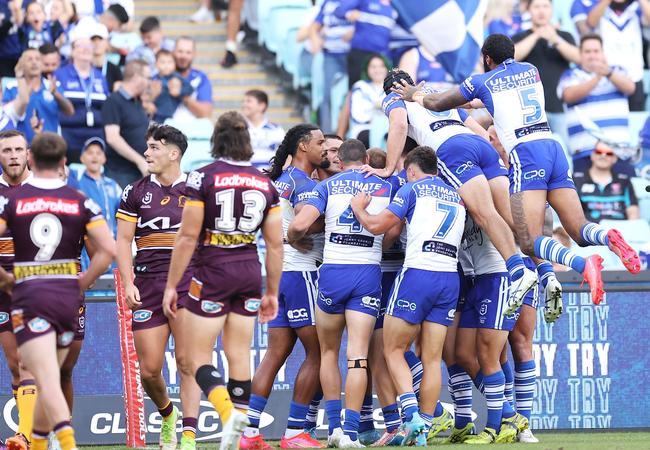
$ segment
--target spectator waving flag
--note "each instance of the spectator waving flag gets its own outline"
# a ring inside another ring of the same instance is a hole
[[[393,0],[392,4],[399,14],[399,23],[414,34],[425,48],[432,53],[457,82],[461,82],[471,74],[480,60],[480,50],[484,35],[483,20],[487,5],[487,0]]]

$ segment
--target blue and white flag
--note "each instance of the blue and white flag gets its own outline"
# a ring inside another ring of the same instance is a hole
[[[476,66],[480,59],[480,51],[483,41],[484,32],[483,21],[487,5],[487,0],[392,0],[392,4],[399,14],[398,21],[415,35],[423,46],[436,57],[437,61],[452,75],[456,82],[461,82],[475,71]]]

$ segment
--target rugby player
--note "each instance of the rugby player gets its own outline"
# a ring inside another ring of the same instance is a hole
[[[176,363],[180,372],[180,393],[183,411],[183,433],[181,439],[181,450],[191,450],[195,448],[195,439],[200,398],[200,390],[191,371],[187,369],[187,351],[192,342],[187,342],[183,333],[179,332],[184,315],[181,311],[176,319],[168,319],[162,311],[162,301],[170,259],[186,198],[184,194],[186,175],[180,169],[181,158],[188,145],[186,137],[178,130],[168,125],[152,124],[146,134],[147,149],[144,154],[150,174],[125,187],[117,214],[117,261],[123,284],[126,303],[133,310],[132,319],[135,346],[144,390],[156,406],[162,418],[159,445],[162,450],[174,450],[177,444],[176,427],[178,411],[169,398],[162,372],[166,347],[170,333],[174,336]],[[190,263],[178,286],[179,298],[187,297],[194,266]],[[134,264],[132,257],[132,244],[135,238],[137,251]]]
[[[5,287],[10,288],[14,284],[12,294],[12,322],[22,362],[35,378],[39,393],[35,406],[31,448],[35,450],[46,450],[48,432],[53,430],[63,450],[77,449],[74,434],[70,421],[70,412],[60,385],[60,365],[64,358],[77,330],[79,314],[83,293],[107,268],[115,255],[114,241],[98,205],[61,181],[57,173],[65,164],[67,145],[59,135],[45,132],[33,139],[29,160],[34,176],[25,184],[0,197],[0,234],[10,231],[14,239],[15,253],[13,276],[0,269],[0,278]],[[79,276],[79,259],[84,235],[87,235],[95,250],[87,271]]]
[[[378,211],[386,207],[394,193],[391,184],[374,175],[366,178],[360,168],[367,163],[366,147],[357,139],[350,139],[343,142],[339,149],[339,158],[344,170],[340,173],[319,183],[310,197],[291,223],[288,232],[289,243],[294,244],[301,240],[320,216],[325,214],[325,240],[323,264],[319,269],[318,290],[318,308],[316,312],[316,325],[321,348],[321,362],[320,379],[326,404],[326,411],[329,423],[328,445],[341,448],[363,447],[358,438],[360,414],[367,385],[368,353],[369,343],[379,310],[381,294],[381,276],[380,265],[383,236],[375,237],[362,227],[353,215],[350,205],[351,198],[359,191],[367,191],[372,197],[371,210]],[[341,429],[341,375],[338,369],[338,360],[343,330],[347,327],[348,336],[347,351],[346,405],[343,425]]]
[[[448,326],[452,324],[459,293],[459,279],[457,271],[457,256],[462,236],[465,213],[461,198],[454,189],[437,177],[437,156],[431,147],[422,146],[410,151],[404,163],[408,181],[397,193],[388,208],[374,215],[365,210],[370,200],[365,192],[358,194],[352,201],[353,210],[360,223],[372,233],[381,234],[406,221],[407,230],[406,253],[404,264],[393,285],[384,321],[384,354],[392,378],[396,387],[405,421],[402,426],[406,433],[402,446],[413,442],[419,446],[426,446],[426,432],[431,423],[440,392],[442,351]],[[412,375],[404,355],[418,334],[420,335],[420,357],[424,368],[420,388],[420,407],[414,391]]]
[[[246,416],[251,390],[250,348],[257,315],[263,324],[275,318],[278,310],[278,291],[282,268],[282,219],[277,192],[269,179],[251,165],[252,149],[246,121],[238,112],[226,112],[218,118],[212,138],[212,155],[217,161],[189,174],[186,182],[188,199],[183,210],[181,226],[176,238],[163,300],[163,311],[172,320],[184,313],[179,332],[190,342],[187,362],[199,385],[219,415],[222,425],[221,450],[237,450],[242,432],[249,423]],[[206,236],[199,250],[188,296],[179,298],[177,289],[191,260],[200,234]],[[229,379],[227,384],[212,363],[213,349],[223,330],[222,342],[228,363]],[[266,286],[262,296],[262,274],[256,246],[256,233],[261,229],[266,245]]]
[[[305,358],[296,376],[287,427],[280,443],[280,448],[320,448],[324,446],[303,430],[310,403],[319,389],[320,349],[315,324],[315,311],[317,267],[322,258],[322,246],[307,237],[306,248],[300,251],[285,243],[282,277],[280,283],[278,316],[268,324],[268,348],[253,377],[248,417],[250,425],[245,431],[240,444],[241,448],[264,450],[272,448],[263,439],[259,431],[260,418],[268,400],[276,375],[293,350],[297,339],[301,342],[305,351]],[[302,124],[292,127],[286,134],[270,164],[269,176],[274,183],[280,197],[283,231],[286,240],[286,231],[296,212],[302,206],[316,184],[309,176],[318,168],[326,170],[330,163],[325,157],[323,146],[325,139],[321,130],[314,125]],[[289,156],[292,164],[282,170]]]
[[[508,152],[511,165],[509,170],[512,214],[520,249],[527,255],[569,266],[581,274],[590,287],[593,302],[599,305],[604,295],[602,276],[602,256],[596,255],[583,258],[553,239],[542,234],[547,200],[557,213],[564,228],[575,242],[582,246],[607,245],[621,260],[629,272],[638,273],[641,267],[638,255],[615,229],[607,230],[596,224],[587,222],[581,210],[580,201],[570,174],[568,162],[559,142],[553,139],[544,108],[544,91],[537,68],[529,63],[516,62],[513,42],[506,35],[494,34],[485,39],[482,49],[485,74],[473,75],[465,80],[459,88],[440,93],[425,93],[403,81],[393,88],[403,100],[416,102],[430,110],[440,112],[455,108],[478,99],[474,106],[485,106],[494,120],[497,135]],[[517,298],[511,296],[504,313],[511,314],[523,303],[523,297]],[[538,270],[543,289],[547,287],[547,279],[553,268],[545,265]]]
[[[335,134],[324,134],[325,141],[323,147],[325,152],[326,158],[330,163],[328,167],[324,168],[320,167],[315,170],[317,174],[316,179],[321,181],[340,172],[342,169],[340,160],[338,156],[338,151],[343,141],[342,138]]]

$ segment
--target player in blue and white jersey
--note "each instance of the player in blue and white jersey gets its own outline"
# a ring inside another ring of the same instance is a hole
[[[496,151],[485,138],[487,134],[479,124],[461,109],[452,109],[438,113],[434,113],[413,102],[406,102],[391,90],[395,83],[414,84],[406,72],[396,69],[385,78],[384,87],[387,95],[383,102],[383,108],[389,120],[388,149],[388,158],[386,173],[374,172],[384,177],[392,171],[407,135],[412,138],[420,145],[430,146],[437,153],[440,176],[458,191],[469,212],[489,235],[508,264],[511,281],[510,295],[513,303],[521,303],[525,294],[538,282],[535,273],[525,268],[521,257],[517,251],[514,237],[509,224],[512,220],[509,205],[507,172]]]
[[[321,215],[325,215],[325,239],[323,264],[319,269],[316,323],[321,346],[321,364],[320,379],[326,404],[329,427],[328,445],[341,448],[362,447],[357,438],[360,413],[367,382],[368,350],[370,340],[379,310],[381,294],[381,273],[379,264],[381,259],[383,236],[375,236],[363,227],[356,219],[350,206],[350,199],[360,191],[366,192],[372,196],[370,207],[371,212],[378,212],[387,207],[394,193],[391,184],[376,176],[367,177],[360,169],[367,161],[366,149],[361,142],[355,139],[348,139],[339,147],[339,157],[344,171],[319,183],[289,227],[287,236],[290,243],[295,243],[304,237],[314,223]],[[340,422],[341,400],[341,376],[338,367],[338,358],[343,330],[347,327],[348,336],[347,351],[348,369],[345,392],[346,400],[343,429]]]
[[[569,266],[581,274],[590,285],[593,302],[597,304],[602,300],[604,292],[601,274],[603,257],[593,255],[585,259],[551,238],[542,234],[547,199],[557,213],[563,226],[573,240],[582,245],[608,245],[632,274],[640,272],[640,261],[637,253],[626,242],[617,230],[607,230],[586,220],[580,209],[580,201],[573,182],[566,157],[559,143],[553,139],[544,109],[544,91],[537,68],[529,63],[515,62],[514,57],[514,44],[506,35],[490,35],[483,44],[482,51],[485,73],[471,76],[465,80],[459,88],[441,93],[426,94],[404,82],[393,89],[405,100],[414,101],[433,111],[445,111],[478,99],[493,117],[496,132],[510,156],[511,166],[509,170],[512,214],[519,243],[523,252],[530,256]],[[543,262],[538,268],[542,286],[546,288],[545,275],[553,269]],[[515,311],[522,303],[511,301],[505,312],[509,314]]]
[[[440,393],[441,379],[440,365],[447,328],[453,323],[459,291],[458,261],[457,257],[462,237],[465,218],[465,208],[457,191],[437,177],[437,160],[434,150],[422,145],[409,153],[404,164],[409,182],[400,189],[388,208],[377,213],[366,208],[370,200],[368,194],[360,193],[351,201],[354,214],[363,226],[372,233],[382,234],[406,221],[407,242],[404,266],[393,285],[384,323],[384,355],[398,392],[405,421],[402,426],[407,434],[402,446],[412,442],[420,446],[426,445],[426,419],[431,420]],[[419,333],[423,374],[420,390],[420,408],[415,394],[411,372],[404,355]]]
[[[321,444],[304,431],[304,424],[312,398],[320,388],[318,377],[320,366],[320,348],[316,330],[314,313],[316,296],[317,265],[322,257],[322,241],[318,243],[310,237],[305,238],[300,251],[286,243],[286,232],[297,211],[309,196],[316,184],[309,175],[318,168],[327,168],[330,162],[325,159],[323,147],[325,139],[321,130],[316,125],[300,124],[290,129],[276,151],[268,174],[279,194],[285,242],[284,251],[283,269],[278,300],[279,308],[277,317],[269,323],[269,347],[253,378],[248,414],[249,425],[240,441],[240,448],[260,450],[270,447],[259,433],[260,418],[268,400],[276,375],[293,350],[296,340],[300,340],[305,350],[305,358],[297,374],[293,400],[290,405],[287,428],[280,444],[280,448],[292,448],[296,446],[321,448]],[[282,170],[289,156],[292,164]]]

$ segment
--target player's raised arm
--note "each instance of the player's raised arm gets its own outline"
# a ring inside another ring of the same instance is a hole
[[[395,83],[392,91],[400,95],[402,100],[416,102],[425,108],[433,111],[440,112],[445,111],[465,105],[467,100],[458,89],[451,89],[443,92],[429,93],[422,92],[422,84],[415,86],[402,79],[399,83]]]
[[[359,192],[351,201],[351,206],[356,218],[366,230],[375,235],[380,235],[385,233],[390,229],[400,224],[401,220],[386,208],[378,214],[374,215],[368,213],[366,210],[373,197],[365,192]]]
[[[266,323],[272,320],[277,316],[278,310],[278,299],[280,279],[282,274],[283,258],[282,225],[282,217],[279,206],[270,210],[262,225],[262,233],[266,246],[265,269],[266,267],[266,287],[261,306],[259,317],[260,323]]]

